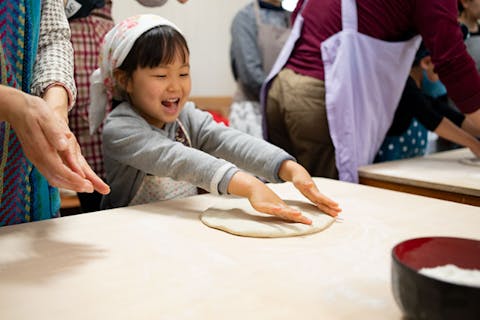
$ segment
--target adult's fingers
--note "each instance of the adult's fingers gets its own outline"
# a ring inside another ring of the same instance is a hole
[[[43,151],[40,156],[30,157],[32,162],[42,175],[46,178],[50,185],[57,187],[69,189],[79,192],[93,192],[93,186],[91,182],[85,179],[65,165],[60,157],[54,148],[50,147],[47,151]]]
[[[37,121],[40,128],[42,132],[45,136],[47,140],[57,151],[64,151],[68,149],[68,139],[72,138],[73,136],[69,129],[67,124],[54,112],[49,112],[43,108],[39,108]]]
[[[63,162],[56,149],[50,144],[37,123],[33,122],[30,126],[21,126],[14,128],[20,142],[25,156],[29,159],[48,181],[53,186],[70,189],[79,192],[93,192],[93,187],[91,183],[67,167]]]
[[[68,141],[70,147],[65,150],[59,153],[64,163],[72,170],[83,178],[89,181],[92,185],[94,190],[96,190],[102,194],[108,194],[110,190],[109,186],[104,183],[95,173],[90,167],[85,159],[81,153],[80,147],[77,141],[73,135]]]
[[[48,166],[36,166],[37,168],[52,186],[62,188],[73,190],[77,192],[93,192],[94,188],[91,182],[83,178],[66,166],[59,159],[58,163],[52,163],[56,166],[54,170]],[[51,160],[48,164],[52,164]]]
[[[108,194],[110,191],[110,187],[93,171],[86,161],[82,155],[81,157],[82,167],[85,174],[87,180],[89,180],[92,184],[94,189],[101,194]]]

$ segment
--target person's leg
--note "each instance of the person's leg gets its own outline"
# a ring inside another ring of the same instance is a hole
[[[284,80],[282,71],[274,80],[268,92],[265,113],[268,137],[267,140],[272,143],[281,148],[293,156],[295,156],[293,147],[290,141],[287,128],[284,119],[284,112],[282,107],[283,99],[282,89]]]
[[[277,77],[272,85],[267,104],[267,121],[269,136],[272,142],[293,155],[309,172],[313,176],[328,177],[338,179],[338,174],[335,163],[335,154],[329,131],[325,105],[325,91],[324,82],[313,78],[300,75],[288,69],[284,69]]]
[[[96,192],[90,193],[77,193],[80,202],[82,213],[92,212],[101,210],[100,209],[100,203],[102,198],[101,194],[95,191]]]

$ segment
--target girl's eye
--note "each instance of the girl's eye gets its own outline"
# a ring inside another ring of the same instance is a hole
[[[179,75],[182,77],[188,77],[189,75],[189,73],[183,73]]]
[[[165,78],[168,76],[164,75],[155,75],[156,78]]]

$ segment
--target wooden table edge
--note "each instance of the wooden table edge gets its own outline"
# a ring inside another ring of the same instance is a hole
[[[376,179],[376,178],[367,177],[359,176],[359,183],[365,185],[401,192],[430,197],[433,198],[451,201],[476,206],[480,206],[480,197],[472,195],[455,192],[429,188],[421,186],[416,186],[408,184],[403,183],[399,181],[395,182]]]

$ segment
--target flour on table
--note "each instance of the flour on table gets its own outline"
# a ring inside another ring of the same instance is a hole
[[[290,207],[297,209],[305,216],[312,220],[312,225],[306,225],[301,223],[289,222],[275,216],[261,213],[252,208],[247,199],[228,198],[203,212],[200,217],[201,221],[207,226],[225,231],[232,234],[249,237],[269,238],[299,236],[319,232],[329,227],[336,219],[321,212],[313,205],[302,201],[284,200]]]
[[[474,158],[464,158],[459,160],[459,162],[463,164],[472,166],[476,166],[480,167],[480,158],[472,157]]]

